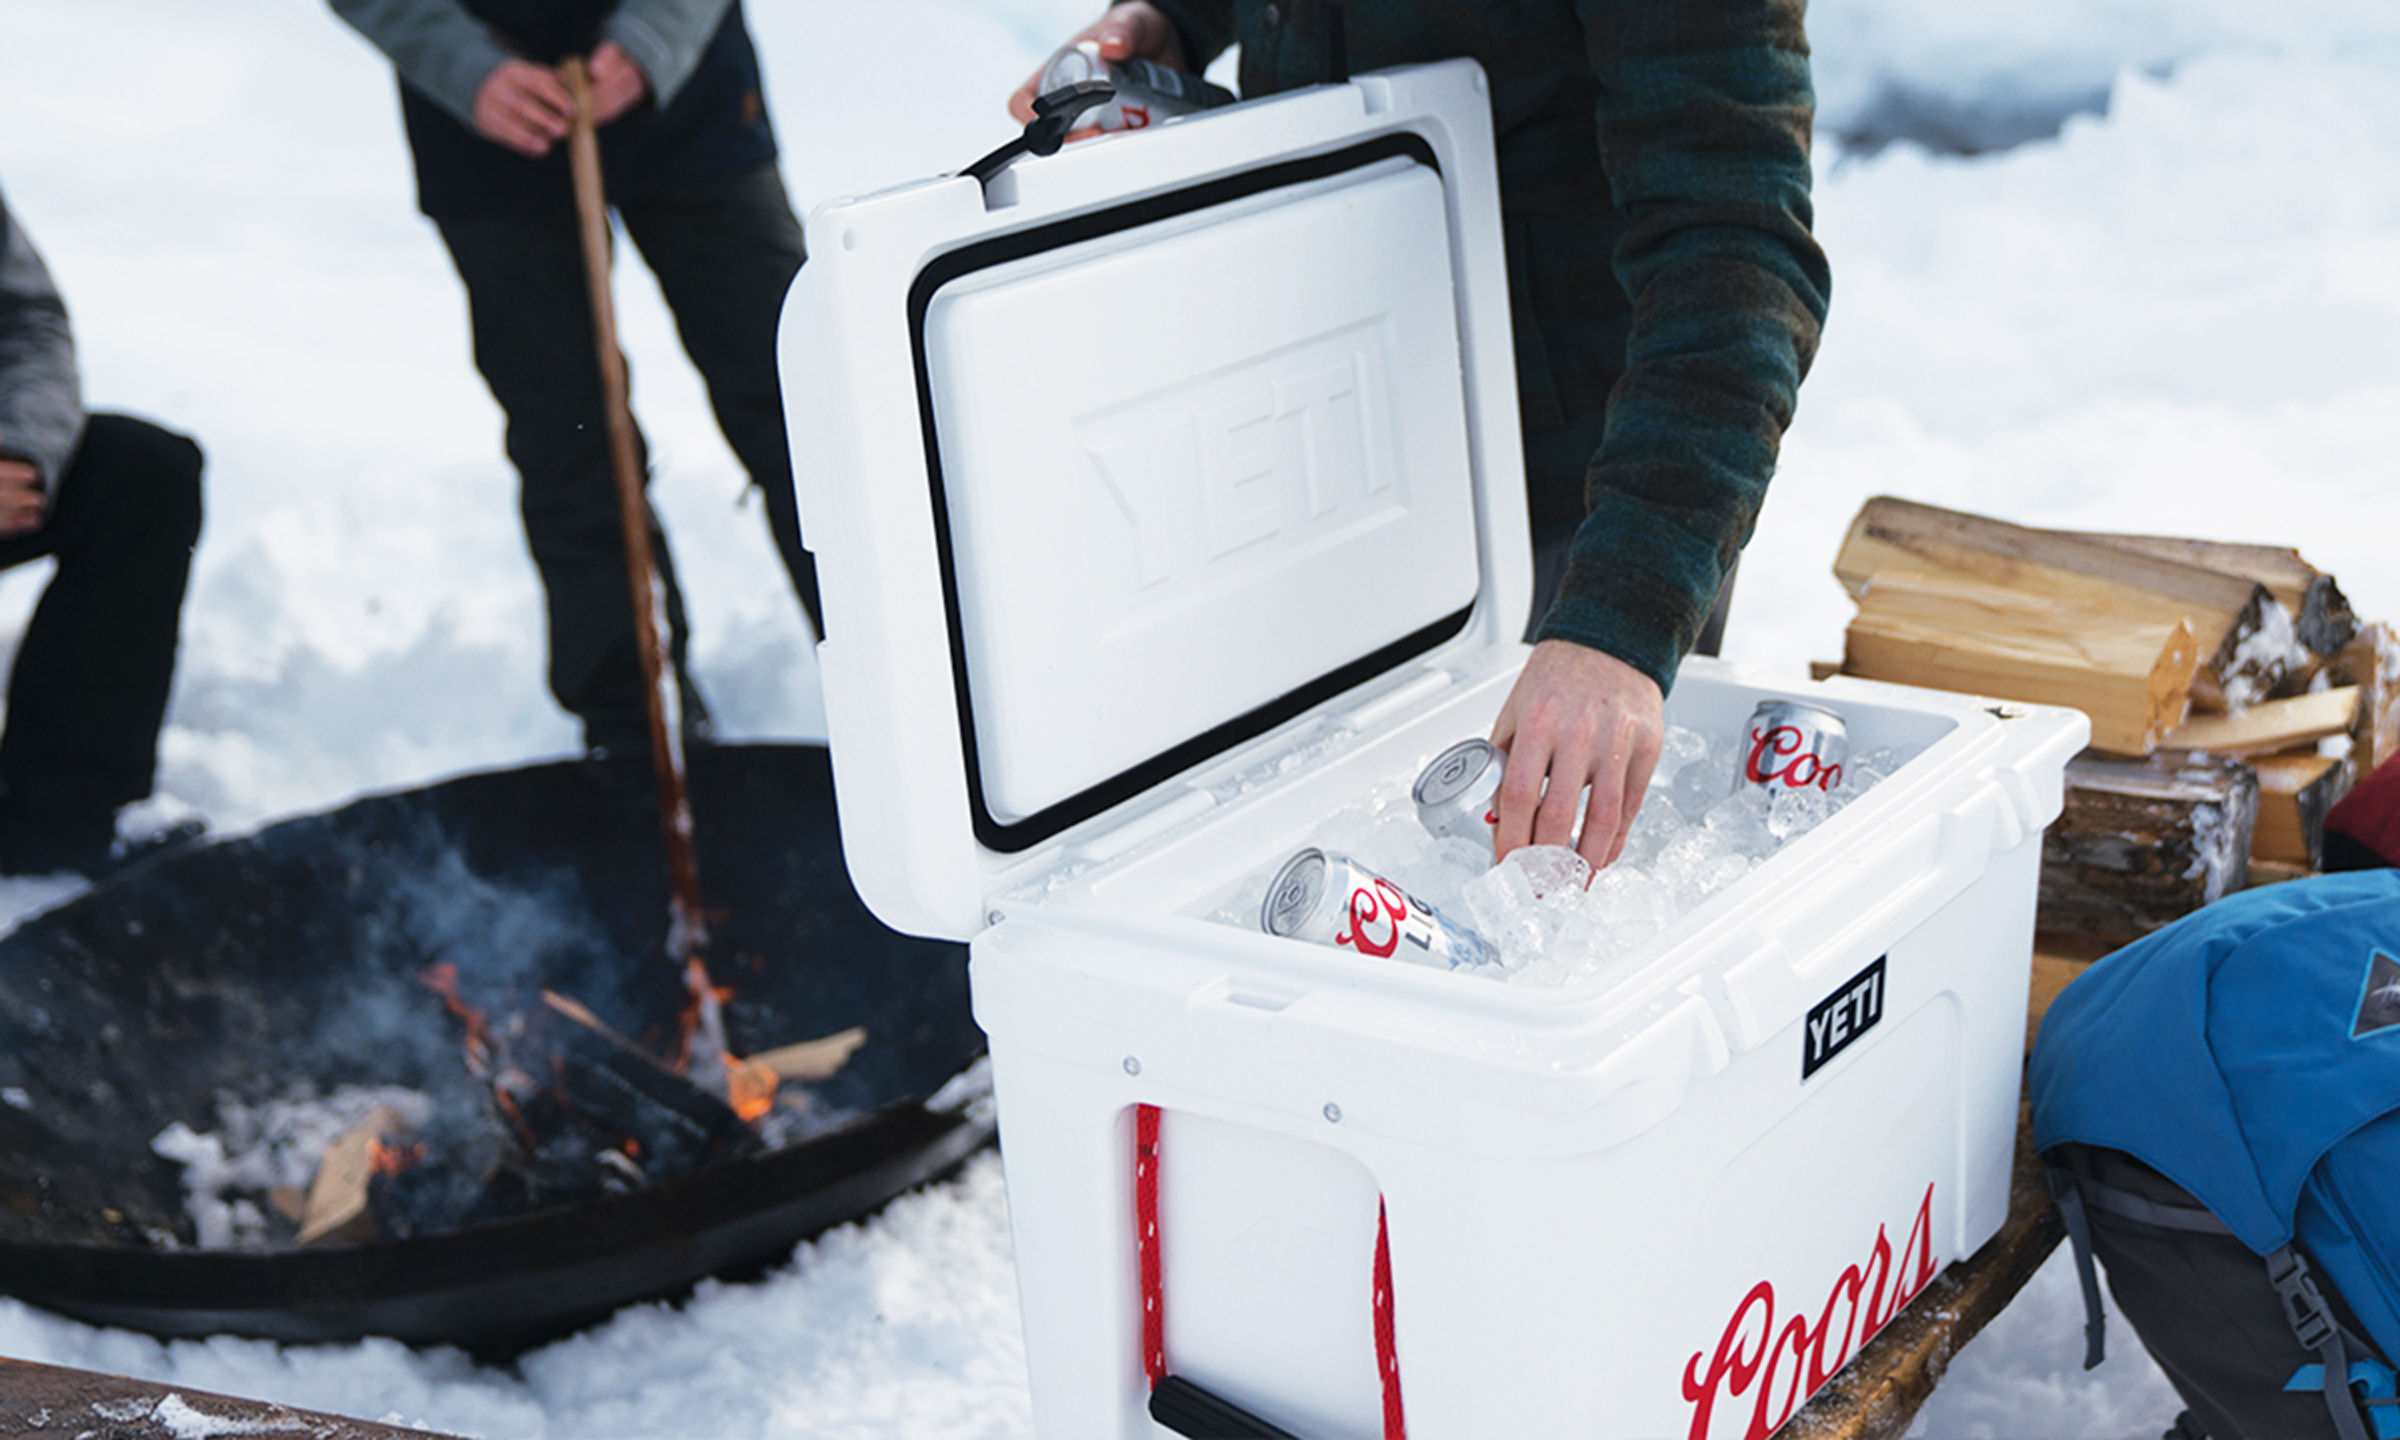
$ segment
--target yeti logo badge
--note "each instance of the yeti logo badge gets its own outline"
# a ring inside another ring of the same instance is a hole
[[[2378,949],[2373,953],[2350,1038],[2356,1040],[2400,1026],[2400,961]]]
[[[1880,957],[1807,1013],[1805,1030],[1802,1078],[1804,1082],[1883,1018],[1884,1009],[1885,957]]]

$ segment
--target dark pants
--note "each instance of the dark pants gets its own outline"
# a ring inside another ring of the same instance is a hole
[[[569,210],[545,211],[437,221],[469,297],[476,364],[506,416],[506,452],[519,474],[521,518],[547,596],[551,691],[562,706],[582,719],[588,744],[640,743],[647,734],[647,707],[577,219]],[[804,258],[802,236],[777,171],[773,166],[697,182],[673,198],[618,206],[626,231],[659,283],[727,441],[763,496],[770,532],[810,620],[822,632],[813,561],[801,544],[775,356],[776,330],[785,293]],[[681,672],[686,626],[671,559],[654,514],[649,539],[666,596],[674,663]]]
[[[76,456],[56,485],[52,511],[40,531],[0,541],[0,570],[50,555],[58,562],[20,642],[9,682],[5,731],[0,733],[0,778],[11,811],[40,821],[92,821],[152,792],[157,746],[177,651],[181,606],[201,519],[202,452],[191,439],[129,416],[91,415]]]

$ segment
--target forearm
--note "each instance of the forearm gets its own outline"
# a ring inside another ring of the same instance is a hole
[[[327,0],[331,8],[389,59],[402,79],[471,128],[475,123],[475,103],[484,83],[513,53],[496,34],[455,0]]]
[[[0,451],[34,464],[44,485],[54,487],[80,439],[84,416],[73,344],[65,307],[37,252],[0,205]]]
[[[1587,476],[1587,511],[1560,594],[1539,634],[1587,644],[1625,660],[1666,688],[1754,523],[1824,320],[1831,279],[1811,233],[1809,135],[1814,109],[1798,0],[1699,5],[1689,0],[1664,0],[1618,30],[1601,70],[1600,142],[1618,208],[1630,220],[1615,266],[1633,308],[1624,377],[1611,396],[1606,436]]]
[[[601,35],[622,47],[640,69],[658,106],[668,105],[690,77],[732,5],[733,0],[629,0],[605,20]]]

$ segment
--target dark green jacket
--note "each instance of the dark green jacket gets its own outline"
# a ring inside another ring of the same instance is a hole
[[[1829,268],[1810,232],[1812,91],[1800,0],[1351,0],[1343,6],[1349,66],[1355,72],[1462,56],[1478,59],[1491,80],[1530,496],[1536,531],[1584,516],[1560,594],[1538,631],[1615,654],[1668,687],[1730,565],[1750,536],[1828,306]],[[1238,43],[1240,88],[1254,96],[1314,83],[1321,73],[1319,0],[1152,0],[1177,25],[1195,69]]]

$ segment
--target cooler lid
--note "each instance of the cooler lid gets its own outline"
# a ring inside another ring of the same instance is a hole
[[[1237,106],[1023,160],[984,183],[957,175],[819,207],[782,324],[781,353],[804,533],[817,551],[829,638],[819,651],[847,855],[861,895],[895,929],[961,939],[981,928],[988,898],[1174,798],[1178,777],[1260,742],[1336,696],[1459,646],[1487,646],[1521,631],[1530,583],[1506,291],[1484,77],[1471,62],[1445,62]]]

